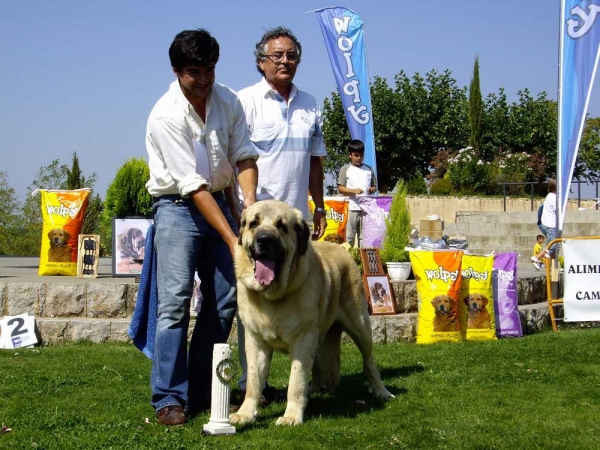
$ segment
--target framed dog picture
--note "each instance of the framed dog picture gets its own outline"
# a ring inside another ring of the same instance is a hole
[[[389,315],[396,314],[396,311],[393,294],[388,275],[363,275],[363,280],[369,307],[369,311],[371,315]]]
[[[147,230],[153,222],[153,219],[142,217],[113,217],[112,251],[112,277],[135,277],[141,273],[141,261],[144,257]]]

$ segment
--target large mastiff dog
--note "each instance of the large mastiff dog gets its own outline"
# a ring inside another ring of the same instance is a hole
[[[243,424],[255,421],[261,393],[269,372],[273,350],[288,352],[292,362],[285,415],[277,420],[277,425],[296,425],[302,423],[308,395],[309,380],[312,369],[312,391],[333,390],[338,385],[340,370],[340,344],[342,331],[346,331],[356,344],[362,354],[364,372],[369,381],[371,391],[376,397],[388,398],[394,396],[383,386],[372,352],[372,335],[366,300],[359,270],[349,253],[341,246],[326,242],[312,242],[309,237],[309,226],[303,219],[301,213],[281,201],[269,200],[256,203],[245,211],[241,223],[239,241],[235,257],[239,314],[244,324],[248,370],[247,391],[244,401],[237,413],[229,415],[232,423]]]

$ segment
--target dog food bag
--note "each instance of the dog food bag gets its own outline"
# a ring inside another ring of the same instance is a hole
[[[499,338],[512,337],[522,337],[523,335],[518,305],[517,276],[517,262],[518,254],[514,252],[496,254],[494,259],[493,278],[492,280],[496,326],[496,336]]]
[[[412,267],[415,276],[419,301],[417,335],[417,342],[422,344],[439,342],[443,341],[458,342],[462,339],[460,329],[458,305],[458,299],[461,281],[461,263],[463,252],[454,250],[420,251],[416,250],[409,253]]]
[[[89,188],[74,190],[39,190],[41,194],[41,207],[43,223],[40,257],[40,263],[38,272],[40,276],[49,275],[62,275],[77,276],[77,259],[78,237],[81,231],[88,201]],[[36,195],[38,191],[31,194]]]
[[[386,234],[386,219],[389,215],[392,200],[392,196],[366,196],[360,195],[356,198],[362,212],[361,241],[361,246],[366,247],[370,247],[381,248]]]
[[[348,218],[348,201],[343,197],[324,197],[324,203],[326,214],[327,226],[324,235],[320,240],[328,241],[340,244],[346,243],[346,226]],[[309,205],[311,213],[314,213],[315,204],[310,197],[309,201]]]
[[[496,339],[494,309],[492,286],[494,256],[463,255],[461,270],[462,274],[459,299],[459,313],[463,338],[467,340],[489,340]]]

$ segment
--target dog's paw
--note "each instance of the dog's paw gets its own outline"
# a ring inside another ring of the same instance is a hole
[[[276,424],[277,425],[293,426],[297,425],[301,425],[303,422],[302,418],[297,418],[282,416],[277,419]]]
[[[232,424],[243,425],[247,424],[252,423],[256,420],[256,414],[252,415],[248,415],[242,414],[241,415],[239,411],[237,412],[229,415],[229,419]]]

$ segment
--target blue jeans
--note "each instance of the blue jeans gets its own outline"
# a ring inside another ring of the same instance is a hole
[[[154,356],[151,376],[152,406],[157,410],[173,405],[190,406],[196,403],[199,407],[210,394],[212,375],[212,352],[215,343],[226,343],[237,307],[236,296],[236,282],[231,253],[227,245],[196,208],[192,199],[182,199],[177,195],[162,196],[153,206],[155,229],[154,247],[157,253],[157,271],[158,305]],[[194,270],[198,271],[203,299],[190,342],[189,355],[187,349],[187,336],[190,317],[190,301],[193,296]],[[231,215],[223,192],[212,194],[233,230],[237,234],[237,227]]]

